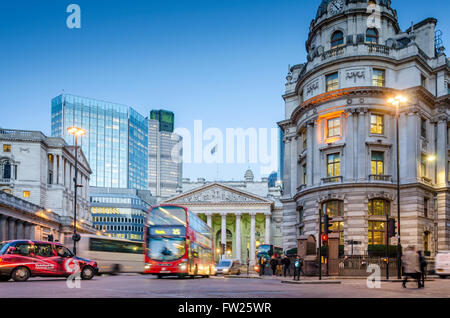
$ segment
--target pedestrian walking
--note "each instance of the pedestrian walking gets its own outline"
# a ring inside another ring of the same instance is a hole
[[[291,262],[289,258],[288,258],[286,254],[282,262],[284,267],[283,269],[284,277],[286,277],[288,272],[289,276],[290,274],[290,268]]]
[[[408,278],[410,277],[417,280],[418,288],[422,287],[421,286],[420,279],[420,273],[419,256],[417,252],[415,251],[415,247],[409,247],[405,252],[402,258],[402,260],[404,268],[404,274],[405,276],[402,285],[403,288],[406,288],[406,283],[408,282]]]
[[[420,273],[420,277],[421,287],[424,288],[425,276],[426,276],[427,268],[427,263],[422,251],[418,251],[419,259]]]
[[[304,273],[302,269],[303,263],[303,259],[299,256],[297,255],[295,260],[294,263],[294,278],[292,279],[299,281],[300,279],[300,274],[301,272],[304,276]]]
[[[271,261],[270,259],[270,264],[272,271],[272,276],[276,276],[277,262],[277,258],[276,260],[275,256],[272,256]]]

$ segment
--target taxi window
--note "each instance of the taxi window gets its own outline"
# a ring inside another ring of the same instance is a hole
[[[20,243],[16,245],[15,246],[12,250],[12,253],[10,254],[25,256],[29,256],[31,251],[31,244],[27,243]]]
[[[51,244],[35,244],[35,255],[37,256],[46,257],[50,257],[54,256],[53,253],[53,248]]]

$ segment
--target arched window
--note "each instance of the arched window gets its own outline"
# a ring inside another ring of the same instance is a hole
[[[11,166],[10,162],[6,160],[7,161],[3,161],[0,166],[0,177],[3,179],[11,179]]]
[[[378,44],[378,31],[376,29],[372,28],[368,29],[367,28],[366,34],[366,38],[365,42],[368,43],[374,44]]]
[[[331,48],[335,48],[344,44],[344,36],[343,32],[339,31],[335,31],[337,32],[334,32],[331,38]]]

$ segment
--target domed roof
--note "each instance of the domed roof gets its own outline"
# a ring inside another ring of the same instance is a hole
[[[250,182],[254,180],[254,175],[251,169],[248,169],[246,172],[244,177],[245,181],[246,181]]]
[[[327,13],[329,3],[333,0],[322,0],[317,12],[316,19],[318,19],[322,16]],[[378,3],[377,4],[381,6],[390,7],[391,3],[391,0],[374,0]],[[346,4],[357,3],[367,3],[370,1],[368,0],[346,0],[345,2]]]

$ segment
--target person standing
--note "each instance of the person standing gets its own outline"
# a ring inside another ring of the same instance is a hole
[[[408,277],[410,277],[417,280],[418,288],[421,288],[420,277],[419,256],[416,252],[414,247],[409,247],[405,252],[402,258],[402,260],[404,267],[404,272],[405,276],[402,285],[403,288],[406,288],[406,284],[408,280]]]
[[[424,288],[424,285],[427,268],[427,263],[422,251],[418,251],[419,260],[420,272],[420,279],[421,287]]]
[[[286,277],[288,272],[290,275],[290,268],[291,262],[289,258],[288,258],[286,254],[282,262],[284,267],[283,269],[284,275],[284,277]]]
[[[270,261],[270,265],[272,270],[272,276],[276,276],[277,262],[277,258],[276,260],[275,256],[272,256]]]
[[[264,256],[261,256],[258,263],[259,265],[259,276],[264,276],[265,271],[266,263]]]
[[[293,280],[295,280],[299,281],[300,279],[300,274],[302,271],[302,259],[297,255],[295,260],[294,263],[294,276]]]

